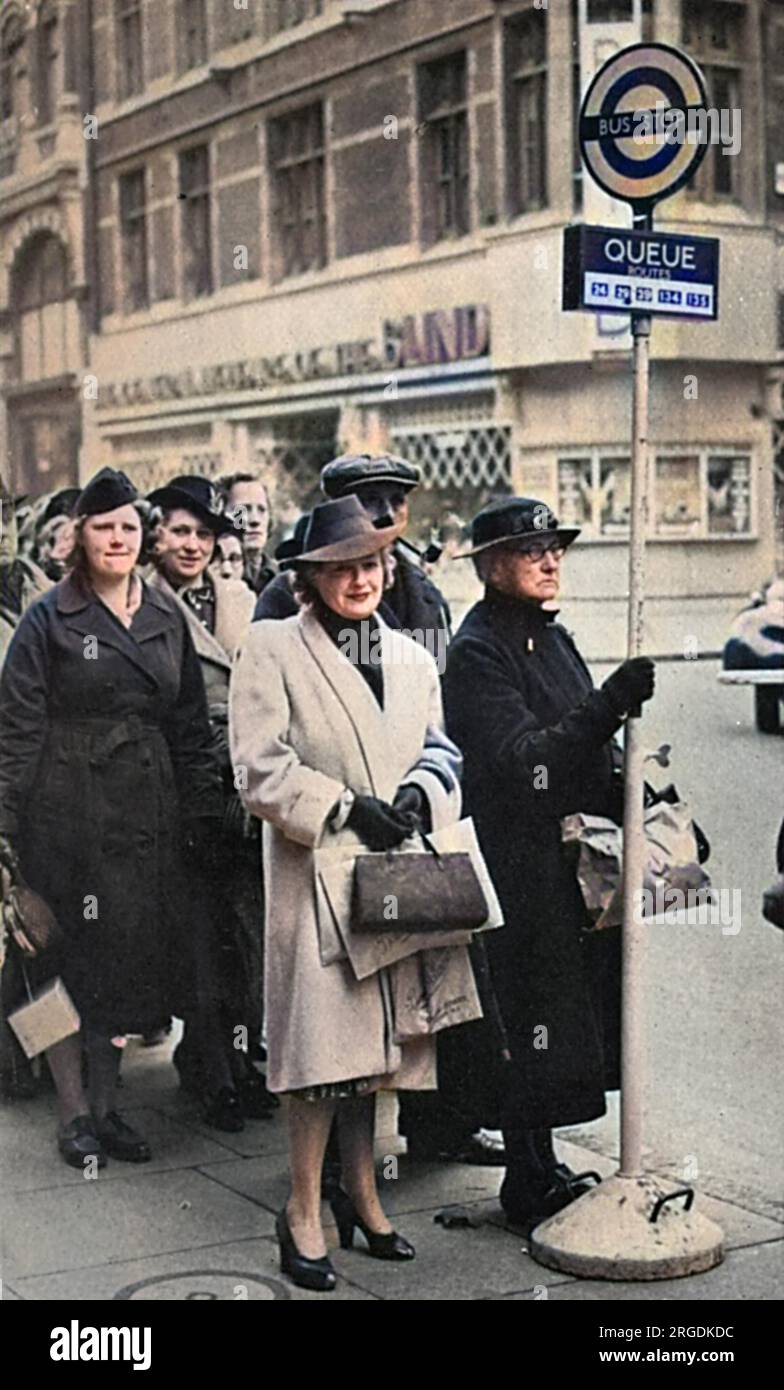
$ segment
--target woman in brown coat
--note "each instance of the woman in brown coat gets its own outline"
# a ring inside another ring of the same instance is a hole
[[[229,722],[235,775],[247,808],[264,821],[264,868],[267,893],[265,924],[265,1009],[270,1090],[288,1093],[292,1195],[278,1222],[282,1269],[304,1286],[327,1291],[336,1283],[326,1252],[320,1218],[321,1169],[332,1120],[337,1111],[345,1192],[332,1203],[343,1245],[349,1245],[358,1225],[373,1256],[395,1259],[413,1258],[413,1248],[392,1230],[378,1199],[373,1158],[374,1092],[380,1089],[431,1089],[435,1086],[434,1037],[405,1035],[398,1015],[399,985],[414,957],[358,980],[345,951],[348,920],[331,921],[316,885],[317,850],[337,846],[386,850],[399,845],[419,822],[438,828],[459,818],[461,756],[443,732],[438,674],[433,658],[418,644],[387,627],[377,616],[384,580],[384,551],[397,535],[395,527],[376,529],[354,496],[315,507],[296,567],[302,610],[298,617],[254,624],[234,674]],[[446,971],[464,965],[464,947],[441,952]]]

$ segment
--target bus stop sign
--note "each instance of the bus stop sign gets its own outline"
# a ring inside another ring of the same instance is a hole
[[[707,151],[708,126],[706,89],[700,70],[688,56],[667,44],[633,44],[612,56],[595,75],[585,95],[579,117],[579,138],[583,160],[593,179],[609,194],[643,209],[672,194],[692,176]]]

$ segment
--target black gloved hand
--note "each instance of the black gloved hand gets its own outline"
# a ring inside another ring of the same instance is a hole
[[[360,795],[355,798],[346,823],[358,836],[364,845],[372,851],[379,852],[394,848],[411,834],[411,825],[395,810],[386,802],[370,796]]]
[[[21,879],[21,873],[17,845],[14,839],[4,834],[0,834],[0,864],[7,872],[13,884]]]
[[[765,919],[774,926],[784,929],[784,874],[771,887],[766,890],[763,896],[762,914]]]
[[[392,807],[395,812],[409,821],[412,826],[412,833],[417,832],[429,833],[432,828],[430,808],[426,795],[420,788],[412,784],[404,784],[398,789],[393,800]]]
[[[653,661],[647,657],[636,657],[625,661],[606,679],[601,688],[619,717],[624,716],[652,697],[655,684],[655,669]]]

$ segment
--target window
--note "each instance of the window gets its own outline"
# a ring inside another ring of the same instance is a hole
[[[271,0],[271,32],[276,33],[295,27],[313,18],[320,16],[324,11],[324,0]]]
[[[326,213],[324,189],[324,121],[321,103],[269,122],[269,142],[275,209],[275,230],[277,242],[277,258],[280,274],[284,277],[323,267],[326,262]]]
[[[72,351],[77,345],[71,333],[73,304],[68,298],[69,280],[66,250],[59,238],[47,232],[34,236],[15,264],[12,279],[12,303],[17,329],[16,375],[21,382],[28,382],[56,376],[68,369]]]
[[[181,66],[183,70],[188,70],[206,63],[208,59],[208,42],[206,0],[181,0]]]
[[[740,5],[709,0],[682,0],[682,39],[700,65],[705,78],[710,107],[723,114],[722,129],[734,130],[732,113],[741,107],[744,8]],[[736,154],[726,154],[719,142],[712,143],[690,186],[704,202],[738,198],[740,162]]]
[[[38,113],[39,123],[43,125],[49,124],[55,120],[58,91],[58,64],[59,60],[58,19],[57,10],[48,3],[40,11],[38,25]]]
[[[587,17],[589,23],[603,24],[621,22],[632,22],[634,17],[633,8],[633,0],[588,0]]]
[[[0,119],[4,120],[19,114],[16,90],[25,43],[24,23],[19,16],[14,15],[7,20],[0,32]]]
[[[750,455],[702,448],[688,453],[659,453],[653,464],[651,506],[651,537],[660,540],[701,539],[722,536],[749,536],[751,524],[750,487]],[[595,449],[579,456],[565,456],[558,459],[559,513],[563,525],[584,527],[587,538],[628,538],[631,502],[631,474],[628,456]]]
[[[509,205],[512,216],[542,207],[546,204],[546,11],[534,10],[511,21],[506,25],[507,95],[507,121],[509,156]]]
[[[120,224],[122,253],[123,299],[126,312],[131,312],[148,306],[149,302],[145,176],[144,169],[125,174],[120,180]]]
[[[428,242],[467,234],[470,230],[469,146],[467,99],[467,69],[465,51],[422,66],[419,71],[419,115],[422,132],[423,227],[424,239]]]
[[[185,300],[208,295],[213,291],[211,211],[209,158],[208,146],[200,146],[181,153],[179,157],[179,194],[182,204],[183,292]]]
[[[118,68],[119,98],[123,99],[139,93],[143,90],[143,75],[142,20],[141,0],[116,0],[116,12],[118,35]]]

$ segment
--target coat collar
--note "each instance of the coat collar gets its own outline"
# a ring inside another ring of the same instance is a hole
[[[215,635],[211,634],[199,619],[193,609],[186,604],[160,571],[153,571],[148,580],[149,591],[165,595],[184,613],[198,658],[215,663],[230,672],[232,665],[231,658]],[[218,586],[209,575],[215,591],[216,630],[218,628],[218,610],[220,600]]]
[[[400,727],[406,720],[410,703],[407,688],[408,664],[393,658],[392,646],[396,636],[377,612],[375,616],[380,634],[381,660],[384,677],[384,709],[380,707],[362,674],[348,659],[327,633],[314,613],[305,608],[298,619],[303,641],[345,710],[352,725],[367,773],[372,793],[378,795],[378,788],[384,784],[389,760],[389,730]]]
[[[163,595],[155,592],[142,580],[142,603],[134,616],[131,630],[127,629],[95,594],[75,576],[71,573],[55,587],[56,607],[68,627],[86,636],[94,636],[106,645],[120,652],[141,670],[152,680],[156,679],[144,654],[143,643],[172,629],[172,603]]]

